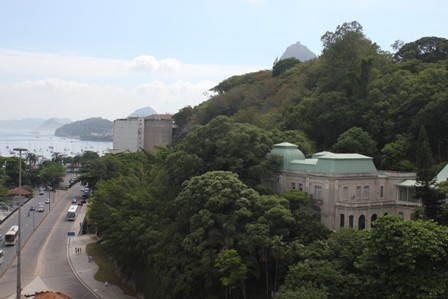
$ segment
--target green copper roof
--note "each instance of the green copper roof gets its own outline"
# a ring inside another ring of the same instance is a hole
[[[377,173],[377,170],[373,162],[373,158],[355,153],[342,153],[322,152],[314,154],[312,159],[305,159],[302,153],[297,148],[297,146],[289,143],[281,143],[275,145],[271,153],[283,156],[283,165],[282,169],[289,170],[293,170],[320,173]],[[301,155],[296,154],[298,150]]]
[[[283,143],[275,144],[272,150],[271,149],[271,154],[276,155],[282,156],[283,157],[282,164],[281,168],[283,169],[287,168],[290,161],[295,160],[305,160],[305,156],[304,155],[298,148],[298,146],[290,143],[285,142]]]

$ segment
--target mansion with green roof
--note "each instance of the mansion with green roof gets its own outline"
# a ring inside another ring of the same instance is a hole
[[[406,219],[410,219],[413,212],[421,203],[413,197],[416,174],[390,171],[381,171],[377,170],[371,157],[353,153],[339,153],[325,152],[315,153],[311,159],[306,159],[303,153],[299,150],[297,145],[286,143],[275,144],[270,154],[282,156],[281,166],[273,185],[277,192],[282,192],[294,189],[298,189],[308,193],[313,204],[319,209],[322,224],[333,230],[337,230],[343,227],[351,227],[361,229],[370,227],[375,219],[386,214],[395,214],[400,215]]]

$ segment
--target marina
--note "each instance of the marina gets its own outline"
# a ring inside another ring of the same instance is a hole
[[[44,158],[50,159],[53,153],[58,153],[64,156],[71,156],[82,155],[84,152],[89,151],[96,152],[101,156],[107,153],[110,148],[112,148],[112,142],[88,141],[70,138],[56,136],[50,132],[36,132],[8,131],[2,130],[0,133],[0,156],[7,157],[13,156],[17,154],[12,150],[15,148],[26,148],[31,153]]]

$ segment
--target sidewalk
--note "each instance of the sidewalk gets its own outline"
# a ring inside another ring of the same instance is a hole
[[[75,237],[69,237],[67,244],[67,257],[70,266],[74,274],[81,284],[82,284],[97,298],[131,299],[135,299],[138,297],[133,297],[125,294],[119,287],[109,283],[106,287],[105,283],[95,280],[94,276],[98,269],[97,263],[96,265],[94,261],[89,262],[88,256],[86,252],[86,245],[95,241],[92,237],[92,235],[78,235],[80,228],[80,223],[84,220],[86,209],[86,204],[80,210],[77,218],[72,227],[75,233]],[[43,281],[40,276],[36,276],[29,284],[23,287],[22,291],[22,295],[33,295],[37,292],[44,292],[48,291],[59,292],[59,290],[50,290]],[[16,294],[9,296],[8,299],[16,299]],[[81,252],[77,253],[75,248],[81,248]]]
[[[80,282],[97,298],[108,298],[129,299],[133,299],[137,298],[125,294],[119,287],[111,284],[105,285],[105,283],[95,280],[94,275],[98,271],[98,267],[93,260],[90,263],[86,250],[86,245],[95,242],[91,235],[78,235],[78,231],[80,230],[80,225],[84,218],[86,209],[86,205],[84,205],[79,212],[76,220],[73,225],[73,230],[77,235],[74,237],[69,237],[70,239],[67,245],[67,255],[70,266],[73,272]],[[80,253],[75,252],[77,247],[81,249]]]

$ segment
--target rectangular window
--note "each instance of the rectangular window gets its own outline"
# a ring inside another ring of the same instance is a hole
[[[368,199],[369,197],[369,186],[364,186],[363,193],[363,197],[364,199]]]
[[[340,227],[344,227],[345,223],[345,215],[344,214],[340,214]]]
[[[292,182],[291,187],[292,189],[296,189],[296,187],[295,182]]]
[[[343,187],[342,192],[342,199],[344,200],[348,200],[348,187]]]
[[[321,186],[315,186],[315,198],[318,199],[322,199],[322,190]]]
[[[356,189],[356,199],[360,199],[361,197],[361,186],[357,186]]]
[[[380,198],[384,198],[384,186],[380,186]]]
[[[303,186],[300,182],[298,185],[300,191],[303,191]]]
[[[353,228],[354,222],[354,217],[355,216],[351,215],[349,217],[349,227]]]

